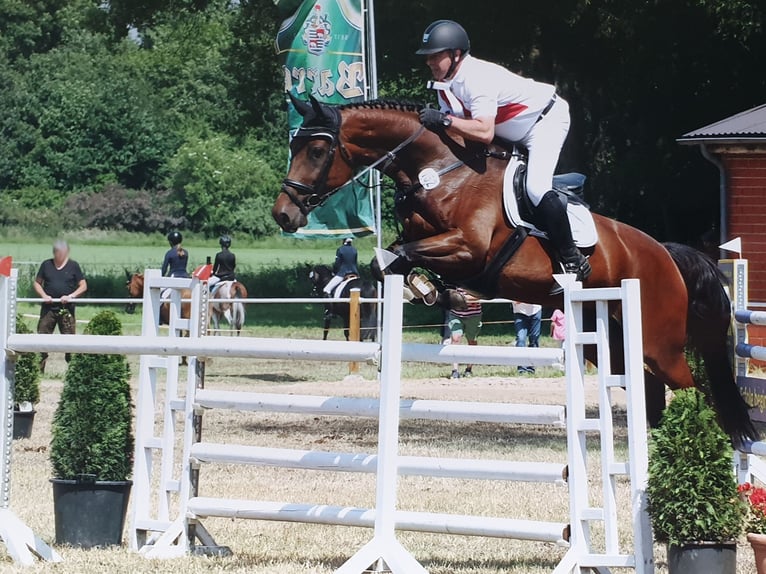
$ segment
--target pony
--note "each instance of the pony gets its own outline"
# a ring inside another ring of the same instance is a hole
[[[130,298],[142,298],[144,289],[144,274],[137,272],[132,274],[126,270],[127,279],[126,284]],[[191,317],[191,304],[190,300],[192,296],[191,290],[185,289],[181,291],[182,304],[181,302],[181,317],[187,319]],[[159,314],[159,325],[169,325],[170,304],[167,302],[161,303]]]
[[[395,212],[401,226],[401,237],[388,248],[392,262],[385,271],[406,273],[417,266],[428,270],[446,280],[488,297],[498,296],[550,306],[562,305],[552,275],[560,269],[547,239],[511,227],[502,205],[503,180],[509,154],[496,144],[483,146],[443,132],[426,131],[418,121],[418,105],[381,101],[334,106],[292,99],[304,121],[291,143],[292,162],[272,208],[272,216],[283,230],[291,233],[307,223],[307,214],[362,172],[377,169],[396,183]],[[732,310],[715,262],[696,250],[680,245],[663,245],[638,229],[594,213],[599,241],[588,253],[593,271],[584,287],[613,287],[625,278],[639,278],[643,311],[642,322],[648,421],[655,427],[665,406],[665,384],[674,390],[696,385],[684,351],[688,348],[703,360],[709,382],[709,393],[723,427],[735,443],[758,436],[736,385],[726,344]],[[620,330],[614,330],[610,343],[613,366],[618,373],[624,361]],[[610,310],[613,321],[620,321],[620,308],[616,303]],[[428,189],[418,182],[424,169],[429,176]]]
[[[219,326],[221,317],[225,318],[229,325],[230,329],[235,330],[238,337],[246,320],[245,305],[241,301],[227,302],[221,302],[215,301],[221,299],[245,299],[249,296],[246,287],[238,281],[220,281],[217,286],[211,297],[211,312],[210,314],[215,334],[219,334]]]
[[[326,303],[323,324],[323,340],[327,340],[331,322],[333,317],[340,317],[343,322],[345,338],[349,341],[350,303]],[[360,303],[360,337],[362,341],[368,340],[375,341],[377,329],[377,303]],[[309,278],[313,285],[312,293],[321,297],[324,288],[334,275],[332,269],[325,265],[316,265],[309,271]],[[363,280],[357,277],[345,282],[338,298],[348,298],[352,289],[356,288],[360,289],[360,297],[365,298],[377,298],[377,289],[371,282]]]

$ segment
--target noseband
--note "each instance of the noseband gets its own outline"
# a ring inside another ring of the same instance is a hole
[[[314,182],[309,184],[288,178],[283,179],[281,190],[297,206],[301,213],[305,216],[315,208],[324,204],[330,197],[349,184],[356,181],[384,162],[392,163],[396,158],[396,154],[418,138],[426,129],[422,126],[412,135],[403,142],[344,183],[327,191],[327,179],[335,157],[336,150],[340,149],[340,154],[345,163],[353,168],[353,161],[348,151],[340,140],[341,114],[335,107],[326,107],[334,113],[333,126],[311,127],[300,127],[292,139],[327,139],[331,143],[326,160]]]

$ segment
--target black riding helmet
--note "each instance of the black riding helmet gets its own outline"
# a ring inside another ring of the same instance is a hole
[[[175,246],[181,244],[183,239],[181,233],[177,231],[172,231],[168,233],[167,238],[171,246]]]
[[[426,29],[423,34],[420,46],[416,53],[419,55],[429,55],[444,51],[450,51],[461,50],[463,56],[470,51],[470,41],[466,30],[459,24],[451,20],[438,20],[431,23]]]
[[[231,246],[232,240],[230,236],[228,235],[222,235],[219,239],[219,243],[222,248],[228,248]]]

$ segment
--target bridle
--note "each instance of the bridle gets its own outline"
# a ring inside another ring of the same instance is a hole
[[[285,193],[305,217],[313,209],[324,204],[329,198],[346,186],[357,181],[381,164],[386,163],[382,171],[386,170],[390,164],[395,161],[398,153],[417,139],[426,129],[422,126],[403,142],[342,184],[327,191],[327,179],[335,157],[336,151],[340,149],[340,156],[349,167],[354,168],[352,157],[340,139],[341,116],[339,111],[332,107],[326,107],[325,110],[332,110],[334,126],[328,127],[300,127],[293,137],[293,141],[301,139],[327,139],[331,143],[325,162],[313,183],[309,184],[285,177],[282,182],[281,193]]]

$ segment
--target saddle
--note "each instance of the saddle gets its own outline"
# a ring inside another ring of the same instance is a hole
[[[331,297],[336,298],[341,298],[344,288],[352,281],[359,279],[359,275],[354,273],[344,275],[343,279],[333,290]]]
[[[528,229],[531,234],[541,237],[547,237],[546,233],[538,226],[539,222],[526,189],[526,174],[527,170],[526,155],[518,146],[514,146],[508,142],[504,142],[512,151],[488,148],[487,154],[509,160],[505,173],[503,188],[503,203],[506,215],[511,225],[517,228],[523,227]],[[575,243],[578,247],[585,248],[594,246],[598,240],[596,226],[583,193],[586,175],[574,172],[553,176],[552,187],[566,206]]]

